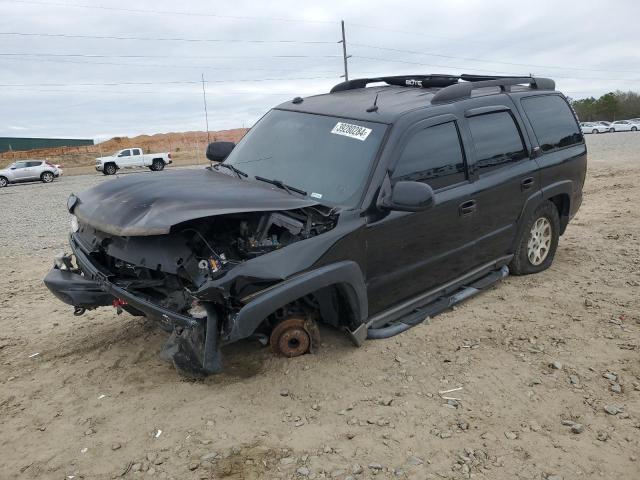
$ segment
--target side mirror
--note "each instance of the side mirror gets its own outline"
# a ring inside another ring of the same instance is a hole
[[[423,210],[431,207],[434,203],[434,194],[432,188],[425,183],[413,181],[398,181],[393,187],[390,198],[381,205],[388,209],[392,210],[414,212]]]
[[[217,141],[219,142],[213,142],[208,145],[206,152],[206,157],[211,161],[215,161],[219,162],[224,161],[235,147],[235,143],[231,142]]]

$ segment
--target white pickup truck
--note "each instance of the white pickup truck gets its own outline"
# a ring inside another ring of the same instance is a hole
[[[163,170],[165,166],[172,163],[171,153],[167,152],[163,153],[158,153],[144,154],[142,148],[128,148],[119,151],[110,156],[96,158],[95,170],[103,172],[104,175],[113,175],[120,169],[126,168],[147,167],[153,171],[159,171]]]

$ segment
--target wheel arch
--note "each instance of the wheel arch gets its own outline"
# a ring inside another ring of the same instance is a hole
[[[309,295],[314,295],[319,303],[321,316],[336,319],[339,326],[345,326],[353,330],[366,321],[368,314],[368,303],[363,274],[358,264],[352,261],[342,261],[299,274],[263,291],[242,307],[231,320],[232,324],[229,332],[225,337],[225,342],[233,342],[252,335],[267,317],[281,308]]]

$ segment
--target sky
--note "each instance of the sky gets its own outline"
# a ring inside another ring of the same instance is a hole
[[[441,2],[337,1],[255,1],[83,0],[0,0],[0,136],[92,138],[99,141],[116,136],[205,130],[203,77],[210,131],[250,126],[272,107],[293,97],[324,93],[342,80],[343,66],[340,21],[345,20],[349,78],[407,74],[462,73],[548,76],[556,80],[556,88],[572,98],[596,97],[612,90],[640,90],[640,38],[637,27],[640,7],[638,0],[618,0],[614,4],[600,0],[519,2],[496,0],[449,0]]]

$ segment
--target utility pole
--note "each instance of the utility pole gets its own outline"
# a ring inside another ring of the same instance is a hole
[[[342,40],[341,40],[343,52],[344,72],[344,77],[345,81],[348,81],[348,63],[347,61],[348,57],[347,53],[346,44],[345,29],[344,20],[341,20],[341,22]]]
[[[208,120],[207,104],[206,100],[206,96],[205,83],[204,75],[202,72],[202,79],[203,97],[205,116],[206,123],[207,139],[208,143],[210,143],[210,138]]]

